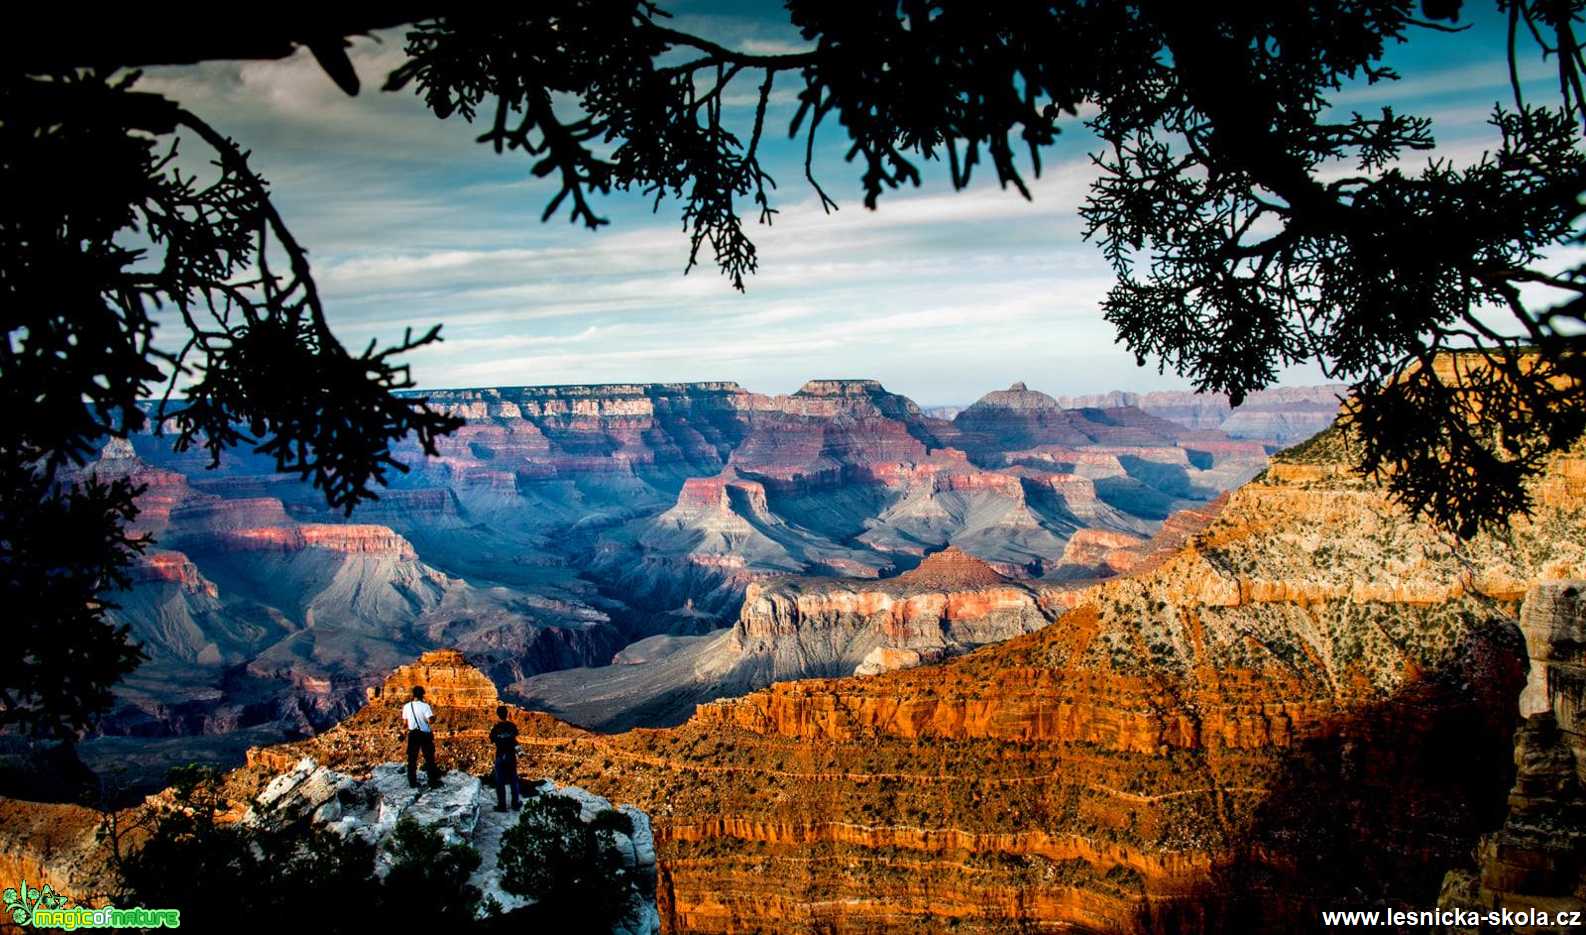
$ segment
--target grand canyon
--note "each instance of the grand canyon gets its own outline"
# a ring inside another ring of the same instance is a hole
[[[1279,935],[1361,929],[1460,935],[1569,935],[1586,919],[1586,0],[1367,0],[1267,3],[722,0],[559,0],[459,8],[29,8],[9,26],[0,68],[0,759],[0,930],[539,932],[569,935]]]
[[[141,484],[137,529],[154,537],[111,616],[128,627],[149,658],[118,689],[118,704],[83,756],[125,761],[132,737],[152,779],[183,757],[237,758],[246,746],[320,730],[351,713],[388,670],[431,648],[457,647],[510,697],[590,727],[677,724],[697,703],[807,676],[848,675],[937,659],[1042,627],[1055,617],[1054,594],[1137,566],[1184,536],[1226,491],[1265,468],[1267,453],[1325,425],[1337,410],[1339,387],[1275,391],[1232,411],[1185,394],[1098,400],[1077,409],[1017,383],[941,419],[870,380],[815,380],[787,397],[756,394],[731,383],[529,387],[431,392],[430,399],[468,420],[433,459],[406,449],[410,471],[349,519],[326,509],[317,491],[256,456],[229,455],[212,471],[204,453],[173,454],[168,437],[151,432],[109,443],[82,473]],[[955,576],[930,574],[943,549],[979,560],[1006,588],[991,598],[967,594]]]
[[[1214,429],[1178,427],[1135,408],[1068,410],[1022,388],[992,394],[948,425],[869,384],[818,384],[805,397],[735,399],[778,424],[784,458],[774,462],[750,429],[716,462],[705,445],[541,468],[548,483],[594,500],[602,490],[678,489],[575,539],[564,526],[512,588],[437,569],[420,556],[438,543],[491,542],[472,511],[547,491],[518,474],[481,465],[519,435],[513,458],[547,451],[524,410],[530,396],[588,390],[471,392],[468,438],[378,509],[401,528],[293,520],[266,478],[223,484],[240,493],[231,522],[198,526],[224,499],[190,488],[179,472],[139,464],[170,502],[169,530],[224,529],[203,544],[234,567],[264,552],[271,576],[311,558],[389,590],[357,595],[341,613],[404,606],[419,637],[404,646],[318,613],[284,641],[322,645],[293,657],[307,672],[243,667],[307,717],[352,712],[306,739],[259,744],[225,777],[237,807],[287,787],[312,809],[402,753],[389,725],[410,684],[428,685],[442,714],[441,746],[466,773],[490,762],[484,737],[497,698],[513,700],[525,772],[645,814],[654,840],[655,914],[666,932],[1294,931],[1313,925],[1318,907],[1429,904],[1579,906],[1584,886],[1580,826],[1581,645],[1586,642],[1586,448],[1555,457],[1533,487],[1534,512],[1466,542],[1408,514],[1353,468],[1349,429],[1335,426],[1271,457]],[[99,811],[13,802],[0,844],[7,867],[79,892],[103,887]],[[469,642],[500,631],[529,582],[555,582],[556,646],[610,628],[610,646],[631,640],[608,665],[531,675],[530,640]],[[152,555],[145,585],[210,611],[179,618],[208,635],[242,578]],[[657,435],[651,403],[623,400],[627,438],[698,439],[708,423]],[[544,557],[576,540],[594,556],[592,581]],[[235,650],[238,627],[209,636],[185,662]],[[871,505],[842,539],[831,503]],[[742,565],[720,560],[723,542],[749,542]],[[433,588],[433,598],[381,604],[404,588]],[[508,568],[498,554],[468,553],[475,567]],[[344,700],[310,680],[364,688]],[[619,615],[614,582],[636,585]]]

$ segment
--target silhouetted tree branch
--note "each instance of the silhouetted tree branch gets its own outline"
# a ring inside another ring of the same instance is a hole
[[[176,448],[203,445],[217,464],[225,448],[246,444],[322,488],[329,505],[349,511],[393,470],[407,470],[392,456],[391,445],[412,433],[431,454],[436,436],[461,423],[395,391],[413,385],[398,355],[438,339],[438,330],[353,356],[332,335],[305,256],[238,146],[168,100],[130,90],[135,78],[85,72],[0,81],[0,185],[7,194],[0,222],[0,285],[8,341],[0,343],[0,397],[12,414],[0,450],[6,500],[0,507],[0,547],[6,595],[21,618],[15,655],[0,685],[0,725],[17,724],[39,734],[72,735],[110,703],[109,685],[141,656],[103,617],[108,595],[127,583],[126,569],[146,540],[127,535],[138,491],[124,480],[102,483],[78,471],[109,437],[125,437],[146,428],[150,398],[164,388],[164,397],[154,409],[155,431],[174,430]],[[215,177],[201,181],[175,168],[177,133],[188,132],[214,151]],[[177,350],[156,343],[153,311],[177,309],[188,332]],[[272,271],[272,251],[286,257],[286,272]]]
[[[370,15],[328,12],[264,23],[243,11],[204,21],[112,13],[113,38],[86,34],[60,10],[42,12],[56,27],[13,38],[0,93],[0,284],[8,341],[0,345],[0,396],[13,420],[0,463],[24,488],[35,471],[55,508],[72,501],[57,469],[86,461],[102,438],[139,430],[150,395],[166,390],[155,424],[212,453],[247,444],[318,484],[332,506],[349,510],[400,466],[389,445],[411,431],[426,450],[456,423],[395,392],[411,383],[397,356],[439,338],[435,330],[354,356],[333,338],[305,256],[240,147],[176,104],[137,91],[116,66],[234,56],[278,56],[305,45],[343,90],[357,90],[345,37],[407,21],[406,61],[387,78],[386,90],[412,88],[438,117],[485,123],[477,138],[497,151],[527,154],[534,174],[558,181],[544,214],[599,228],[598,196],[622,190],[680,202],[691,270],[706,251],[738,290],[759,264],[744,215],[773,222],[775,183],[760,161],[774,87],[794,92],[788,135],[804,143],[804,175],[826,210],[837,207],[813,172],[818,133],[836,123],[871,209],[886,192],[921,182],[925,162],[944,161],[958,189],[984,167],[1025,197],[1063,118],[1080,115],[1099,139],[1098,175],[1080,215],[1118,277],[1103,306],[1129,350],[1237,402],[1291,364],[1309,360],[1353,385],[1362,470],[1380,474],[1404,504],[1467,535],[1528,508],[1524,484],[1544,459],[1585,432],[1586,266],[1555,272],[1550,252],[1577,243],[1586,173],[1581,0],[1496,0],[1507,21],[1512,105],[1494,107],[1498,147],[1471,166],[1408,161],[1435,146],[1428,120],[1395,108],[1344,114],[1330,104],[1347,81],[1393,81],[1383,50],[1428,29],[1461,29],[1459,0],[1370,0],[1250,4],[789,0],[786,7],[808,48],[756,55],[680,30],[649,0],[550,0],[522,9],[397,8]],[[79,588],[113,586],[132,492],[113,489],[83,501],[107,550],[84,564]],[[1522,99],[1518,63],[1532,47],[1557,68],[1560,100],[1550,109]],[[25,589],[37,569],[15,558],[33,524],[20,501],[0,529],[10,587]],[[173,160],[176,137],[194,137],[214,154],[214,179],[182,175]],[[187,334],[156,345],[151,308],[177,308]],[[32,638],[45,638],[51,619],[91,628],[96,612],[44,608]],[[0,700],[8,713],[30,704],[28,675]],[[723,106],[738,82],[753,89],[746,117]],[[86,685],[84,713],[107,696]]]

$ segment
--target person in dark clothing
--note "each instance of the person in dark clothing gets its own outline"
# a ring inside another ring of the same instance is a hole
[[[410,787],[417,788],[416,767],[419,754],[423,752],[429,786],[440,785],[440,772],[436,765],[435,745],[431,725],[435,717],[433,710],[424,700],[425,691],[422,686],[415,686],[412,690],[412,699],[403,706],[402,715],[407,731],[407,779]]]
[[[511,787],[512,811],[521,809],[520,787],[516,763],[518,729],[508,718],[508,708],[500,705],[497,709],[498,720],[488,735],[495,747],[494,764],[494,778],[498,802],[495,811],[507,812],[506,788]]]

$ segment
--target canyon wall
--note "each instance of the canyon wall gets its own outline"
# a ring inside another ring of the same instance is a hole
[[[1480,839],[1469,862],[1462,862],[1445,877],[1439,899],[1440,906],[1478,911],[1501,907],[1518,911],[1542,909],[1551,914],[1586,911],[1586,717],[1586,580],[1571,580],[1535,584],[1526,594],[1519,619],[1531,665],[1519,705],[1523,722],[1516,735],[1514,753],[1515,777],[1501,826]],[[1558,924],[1535,931],[1566,932],[1573,927]]]
[[[635,640],[721,635],[731,629],[750,590],[784,579],[886,580],[950,545],[1037,589],[1114,574],[1132,561],[1129,543],[1148,540],[1177,511],[1200,508],[1265,465],[1266,449],[1213,431],[1191,430],[1130,408],[1065,411],[1049,396],[1021,389],[995,392],[951,421],[932,417],[872,380],[813,380],[791,395],[756,394],[732,383],[483,388],[425,394],[467,422],[428,458],[410,442],[398,447],[410,470],[350,519],[326,510],[319,492],[248,450],[229,452],[212,471],[203,452],[173,452],[168,437],[149,434],[114,440],[80,473],[127,478],[144,487],[136,529],[156,538],[114,614],[151,657],[122,687],[103,734],[132,737],[210,737],[270,730],[283,737],[319,730],[347,715],[389,666],[438,646],[457,646],[501,687],[520,698],[539,697],[542,673],[604,666]],[[773,679],[852,672],[877,643],[850,660],[845,649],[752,651],[731,664],[713,647],[716,676],[701,681],[676,664],[645,676],[671,703],[633,708],[624,723],[669,723],[699,700],[761,687]],[[998,620],[964,646],[1029,629],[1029,618]],[[890,642],[871,668],[907,664],[914,650]],[[94,762],[113,762],[115,745],[91,741],[83,749]],[[207,741],[197,745],[225,761],[241,748]],[[757,668],[748,658],[779,658]]]
[[[1459,898],[1459,882],[1506,895],[1574,886],[1568,797],[1578,789],[1579,588],[1586,566],[1586,448],[1556,457],[1538,483],[1538,508],[1502,533],[1461,541],[1404,514],[1373,483],[1350,472],[1348,435],[1335,430],[1286,455],[1202,522],[1186,521],[1178,549],[1143,560],[1131,575],[1053,594],[1040,608],[1056,622],[940,662],[861,677],[803,679],[703,705],[681,726],[603,736],[518,708],[522,769],[642,809],[653,819],[660,919],[667,932],[998,932],[1038,927],[1100,932],[1296,931],[1314,927],[1318,908],[1345,905],[1420,907]],[[304,756],[354,777],[367,773],[397,750],[396,709],[414,683],[434,693],[442,762],[482,769],[495,686],[460,653],[443,652],[398,670],[345,722],[309,740],[257,749],[226,783],[241,804]],[[984,594],[1032,588],[957,553],[921,563],[918,592]],[[741,639],[811,625],[793,589],[781,610],[750,615]],[[0,851],[12,862],[41,861],[36,839],[0,833]],[[92,866],[92,853],[78,853],[69,865]]]
[[[1586,574],[1586,450],[1577,448],[1549,464],[1534,516],[1517,518],[1504,534],[1461,541],[1403,514],[1378,487],[1348,471],[1348,437],[1338,430],[1279,460],[1182,543],[1132,575],[1068,593],[1071,608],[1048,627],[936,664],[856,678],[806,679],[706,705],[679,727],[600,736],[525,713],[524,768],[645,809],[655,820],[659,910],[669,932],[1005,931],[1027,926],[1110,932],[1296,931],[1314,926],[1318,908],[1345,905],[1426,906],[1490,831],[1505,826],[1506,790],[1537,797],[1539,776],[1567,785],[1558,738],[1568,747],[1572,721],[1534,742],[1522,734],[1517,784],[1513,734],[1529,669],[1543,666],[1550,717],[1567,711],[1577,650],[1568,583]],[[321,737],[255,756],[258,764],[306,754],[333,763],[369,759],[385,715],[372,706]],[[472,740],[459,736],[444,755],[472,757]],[[1513,871],[1482,870],[1480,879],[1513,886]],[[243,790],[265,777],[243,771],[234,778]]]
[[[1125,392],[1059,397],[1065,408],[1104,408],[1134,406],[1150,414],[1194,429],[1217,429],[1234,438],[1263,440],[1281,444],[1291,444],[1304,440],[1329,426],[1337,415],[1341,399],[1348,396],[1348,387],[1342,384],[1310,387],[1284,387],[1252,392],[1238,408],[1232,407],[1226,395],[1185,391]]]

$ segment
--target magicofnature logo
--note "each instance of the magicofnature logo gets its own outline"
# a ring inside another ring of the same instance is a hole
[[[88,928],[180,928],[180,911],[176,909],[153,909],[138,907],[123,909],[110,906],[95,908],[70,905],[71,900],[47,883],[36,889],[24,880],[20,887],[8,887],[0,895],[12,922],[18,925],[38,929],[60,929],[69,931]]]

